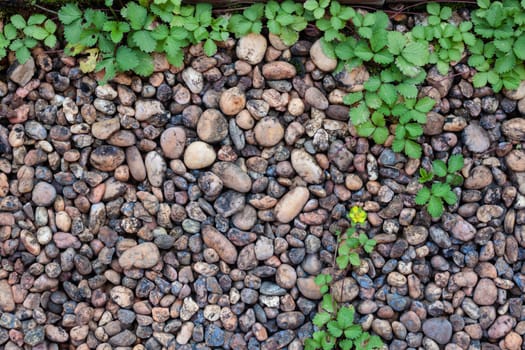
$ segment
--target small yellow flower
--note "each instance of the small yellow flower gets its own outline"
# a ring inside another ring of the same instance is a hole
[[[351,220],[352,224],[361,224],[365,222],[367,218],[367,214],[365,210],[358,206],[353,206],[348,214],[348,218]]]

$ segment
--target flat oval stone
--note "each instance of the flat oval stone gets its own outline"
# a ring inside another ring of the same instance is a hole
[[[202,227],[202,237],[205,244],[209,247],[215,250],[219,255],[222,260],[229,264],[234,264],[237,260],[237,251],[234,245],[223,235],[216,229],[212,226],[206,225]]]

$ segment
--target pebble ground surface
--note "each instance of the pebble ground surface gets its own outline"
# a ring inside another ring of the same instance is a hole
[[[34,51],[33,58],[23,65],[11,61],[0,83],[0,349],[205,349],[298,350],[314,330],[311,322],[322,296],[312,278],[322,272],[334,272],[333,294],[340,302],[354,305],[363,328],[381,336],[389,349],[522,349],[525,326],[525,150],[525,82],[518,90],[495,94],[488,88],[474,89],[470,82],[473,72],[465,64],[457,64],[446,77],[431,68],[419,94],[437,99],[421,140],[425,154],[421,160],[408,159],[386,147],[356,136],[342,100],[346,92],[359,91],[369,74],[364,67],[334,73],[336,62],[323,54],[318,42],[303,40],[288,48],[277,37],[252,34],[237,41],[228,40],[214,57],[205,57],[200,46],[189,48],[184,68],[172,68],[162,55],[155,56],[155,73],[146,79],[122,74],[105,86],[97,84],[97,76],[82,74],[75,59]],[[418,189],[418,168],[457,153],[465,155],[464,184],[454,189],[460,200],[435,221],[413,202]],[[352,205],[361,205],[368,213],[367,234],[379,242],[374,253],[363,257],[363,265],[345,273],[332,270],[337,232],[349,226],[345,215]]]

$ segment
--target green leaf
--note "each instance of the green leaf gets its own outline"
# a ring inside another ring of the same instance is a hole
[[[365,251],[366,252],[369,254],[371,253],[376,245],[377,242],[374,240],[369,239],[365,244],[363,248]]]
[[[321,328],[327,323],[331,320],[331,316],[329,313],[325,312],[320,312],[315,315],[312,321],[313,324],[319,328]]]
[[[390,106],[394,104],[397,101],[398,97],[397,91],[393,84],[382,84],[379,89],[378,94],[385,103]]]
[[[360,103],[357,107],[352,108],[350,111],[351,122],[355,125],[357,125],[365,123],[369,118],[370,113],[367,107],[364,103]]]
[[[386,141],[389,135],[389,132],[387,128],[385,127],[379,127],[377,128],[376,128],[373,134],[373,139],[376,144],[384,144]]]
[[[307,0],[303,5],[306,10],[313,11],[318,8],[319,8],[319,5],[317,1],[315,0]]]
[[[349,258],[349,256],[345,255],[340,255],[336,257],[336,261],[338,268],[342,270],[346,269],[350,261]]]
[[[422,187],[418,192],[415,198],[415,203],[418,205],[424,205],[429,201],[431,194],[430,189],[429,189],[426,187]]]
[[[358,254],[354,252],[353,252],[348,255],[348,256],[350,263],[354,266],[360,266],[361,262],[360,258]]]
[[[11,23],[4,25],[4,34],[6,39],[8,40],[12,40],[16,38],[17,34],[17,30]]]
[[[21,47],[15,51],[16,57],[20,64],[23,64],[28,61],[31,55],[29,50],[27,47],[23,46]]]
[[[369,350],[378,349],[383,347],[383,343],[380,337],[376,335],[374,335],[369,338],[367,346],[365,350]]]
[[[67,25],[71,24],[82,17],[82,12],[76,4],[71,3],[67,3],[67,4],[61,7],[58,13],[60,21],[64,24]]]
[[[418,75],[420,73],[421,69],[418,67],[410,63],[402,57],[398,56],[396,59],[395,63],[397,68],[405,75],[409,77],[414,77]]]
[[[322,305],[321,303],[322,308],[328,312],[332,313],[335,311],[333,299],[331,295],[329,294],[328,294],[323,295]],[[327,280],[327,283],[330,283],[332,281],[332,277],[329,275],[326,276],[329,277],[329,280]]]
[[[341,307],[338,312],[337,315],[337,321],[339,328],[344,330],[348,328],[353,325],[354,319],[354,311],[352,308],[348,307]]]
[[[363,87],[368,91],[374,92],[378,90],[381,85],[381,81],[379,77],[377,76],[372,76],[364,83]]]
[[[28,26],[23,29],[24,34],[38,40],[43,40],[48,36],[48,32],[43,28],[39,26],[35,26],[31,25],[33,26]]]
[[[487,85],[488,74],[485,72],[477,72],[474,76],[472,80],[473,82],[473,86],[477,88],[483,87]]]
[[[135,69],[138,65],[138,59],[136,51],[126,46],[121,46],[117,49],[116,56],[116,62],[120,71],[127,71]]]
[[[412,84],[402,83],[397,85],[397,89],[398,91],[403,97],[408,98],[416,98],[418,93],[418,90],[415,84]]]
[[[131,35],[131,39],[133,43],[139,47],[143,52],[150,53],[154,51],[156,46],[156,40],[152,37],[151,32],[144,30],[140,30],[135,32]]]
[[[147,9],[134,2],[129,2],[126,7],[121,10],[121,14],[128,19],[130,24],[131,28],[135,30],[141,30],[146,23],[147,15]]]
[[[438,3],[431,3],[427,4],[427,12],[432,15],[436,15],[435,16],[439,15],[440,11],[440,4]]]
[[[414,159],[418,159],[421,158],[422,149],[420,145],[417,143],[411,140],[406,140],[405,143],[405,154],[409,157]]]
[[[417,101],[415,108],[418,111],[423,113],[427,113],[431,111],[435,104],[435,100],[427,96]]]
[[[379,64],[386,65],[392,63],[394,60],[394,56],[389,52],[385,49],[384,49],[379,52],[375,54],[374,53],[373,61]]]
[[[132,70],[137,74],[146,77],[150,76],[153,72],[154,71],[154,67],[153,60],[149,54],[139,51],[135,51],[137,55],[138,59],[138,65]]]
[[[26,26],[26,22],[24,18],[21,15],[17,14],[12,16],[11,16],[10,20],[13,25],[18,29],[21,30],[25,28]]]
[[[428,203],[427,210],[430,215],[434,218],[440,218],[444,210],[442,199],[434,196],[432,196],[429,201]]]
[[[44,26],[45,30],[49,33],[52,34],[56,32],[57,26],[55,22],[49,19],[45,21]]]
[[[428,63],[429,54],[428,45],[426,45],[421,42],[410,42],[402,49],[401,55],[409,62],[413,64],[418,66],[422,66]]]
[[[27,22],[28,25],[39,25],[43,23],[46,19],[47,18],[45,15],[41,14],[35,14],[30,16]]]
[[[442,197],[446,194],[446,193],[451,191],[450,185],[445,183],[433,183],[431,191],[433,196]]]
[[[266,3],[266,7],[264,9],[264,15],[265,15],[267,19],[274,19],[277,14],[281,8],[279,5],[280,4],[276,1],[272,0]]]
[[[374,55],[374,54],[370,49],[365,41],[359,41],[354,50],[354,54],[365,61],[370,61]]]
[[[395,55],[397,55],[401,54],[402,50],[405,45],[407,40],[405,36],[400,32],[396,31],[389,31],[387,35],[388,44],[388,48],[391,53]]]
[[[365,123],[357,125],[356,128],[358,135],[362,137],[370,137],[374,132],[376,128],[370,121],[365,122]]]
[[[432,166],[433,172],[439,177],[445,177],[447,174],[447,167],[444,161],[440,160],[441,159],[437,159],[433,161]]]
[[[45,45],[49,48],[54,48],[56,46],[57,42],[57,37],[54,35],[49,35],[44,41],[44,45]]]
[[[214,41],[208,38],[204,44],[203,49],[206,55],[209,57],[213,56],[217,51],[217,47]]]
[[[510,52],[505,55],[498,58],[495,63],[494,68],[495,72],[500,73],[505,73],[511,71],[514,66],[515,66],[516,62],[516,58],[512,51]]]
[[[349,339],[340,340],[338,344],[341,349],[342,350],[351,350],[353,345],[353,344],[352,340]]]
[[[514,43],[513,49],[514,53],[518,59],[523,60],[525,60],[525,34],[522,34]]]
[[[331,321],[327,323],[327,329],[330,334],[334,337],[338,338],[339,337],[343,334],[343,330],[341,329],[336,321]]]
[[[441,197],[444,199],[446,203],[450,205],[454,205],[457,201],[458,200],[456,194],[452,191],[448,191]]]
[[[362,333],[362,329],[360,325],[356,324],[349,326],[344,332],[345,337],[353,340],[358,338]]]
[[[346,105],[352,105],[363,100],[363,93],[361,92],[353,92],[355,93],[350,93],[345,95],[343,98],[343,103]]]
[[[416,138],[422,135],[423,133],[423,129],[421,125],[416,123],[409,123],[405,125],[405,128],[410,138]]]
[[[450,173],[454,173],[461,170],[463,167],[464,163],[464,159],[463,155],[459,154],[457,154],[451,156],[448,161],[448,172]]]

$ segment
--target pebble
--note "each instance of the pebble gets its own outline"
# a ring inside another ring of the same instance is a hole
[[[306,204],[310,196],[308,189],[304,187],[296,187],[291,190],[282,197],[277,204],[274,209],[275,217],[279,222],[283,223],[287,223],[291,222],[294,218],[298,216]]]
[[[237,260],[237,251],[234,245],[223,235],[216,229],[212,226],[202,226],[202,235],[204,243],[210,248],[214,249],[218,254],[222,260],[229,264],[234,264]]]
[[[251,190],[252,182],[248,174],[241,169],[240,167],[233,163],[227,162],[216,162],[212,168],[212,172],[218,176],[222,181],[224,186],[233,190],[243,193],[249,192]]]
[[[228,134],[228,124],[221,112],[215,109],[209,109],[204,111],[200,117],[197,126],[197,133],[200,139],[205,142],[210,143],[214,143],[222,141]]]
[[[187,146],[184,155],[184,164],[190,169],[202,169],[208,167],[214,163],[217,156],[212,146],[204,142],[200,141],[196,141]]]
[[[150,268],[154,266],[158,263],[160,258],[160,254],[159,250],[155,244],[148,242],[142,243],[130,248],[123,252],[118,261],[120,266],[125,269],[129,269],[133,267],[141,269],[146,269]]]
[[[90,155],[90,164],[97,169],[101,171],[113,171],[124,162],[125,158],[125,153],[120,148],[113,146],[107,145],[103,145],[93,150]]]
[[[443,318],[431,318],[424,321],[422,328],[425,335],[439,344],[443,345],[448,344],[452,336],[453,329],[451,323],[447,319]]]
[[[259,121],[254,128],[255,138],[258,144],[264,147],[271,147],[276,145],[283,139],[285,131],[283,127],[275,117],[265,117]]]
[[[155,116],[161,114],[165,113],[164,107],[160,101],[154,100],[138,100],[135,104],[135,118],[139,121],[146,121]]]
[[[57,194],[55,187],[48,183],[43,181],[36,183],[33,189],[32,194],[32,201],[38,206],[50,206],[56,200]]]
[[[296,149],[291,152],[291,162],[294,169],[301,178],[305,181],[310,184],[320,184],[324,179],[324,174],[322,170],[319,166],[314,158],[309,154],[305,151],[301,149]]]
[[[336,69],[338,63],[337,59],[327,56],[324,52],[321,41],[319,38],[311,47],[309,53],[312,60],[316,67],[325,72],[330,72]]]
[[[263,35],[254,33],[249,34],[244,36],[238,41],[236,48],[236,57],[247,62],[252,65],[255,65],[263,61],[266,52],[267,46],[267,40]]]
[[[463,142],[471,152],[478,153],[482,153],[488,150],[490,146],[490,141],[488,132],[478,125],[479,124],[471,123],[463,130]]]
[[[177,159],[181,157],[184,151],[186,143],[186,133],[184,129],[180,127],[172,127],[167,129],[161,134],[160,141],[160,145],[162,149],[164,156],[170,159]]]

